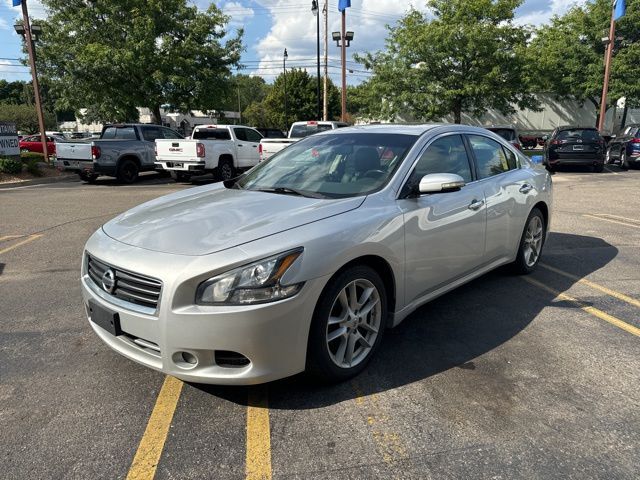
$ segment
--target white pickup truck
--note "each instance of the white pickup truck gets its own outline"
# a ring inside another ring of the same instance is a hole
[[[207,173],[213,173],[215,177],[225,181],[235,177],[239,172],[246,170],[258,164],[260,159],[259,146],[262,136],[259,132],[252,128],[238,125],[203,125],[195,127],[189,140],[172,140],[160,139],[156,140],[156,166],[170,172],[175,181],[188,181],[192,175],[201,175]]]
[[[265,138],[260,141],[260,161],[266,160],[276,153],[283,149],[289,145],[298,141],[310,135],[320,132],[345,127],[349,125],[343,122],[327,121],[302,121],[293,123],[286,139],[269,138]]]

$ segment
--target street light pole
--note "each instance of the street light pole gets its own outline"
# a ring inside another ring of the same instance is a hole
[[[344,122],[346,121],[346,38],[345,34],[346,30],[346,8],[342,12],[342,22],[341,37],[342,43],[341,47],[342,75],[342,86],[341,109],[341,121]]]
[[[24,36],[27,48],[32,76],[35,103],[39,126],[42,145],[45,162],[49,163],[48,148],[47,150],[46,134],[38,79],[35,60],[35,53],[32,35],[32,30],[28,14],[27,4],[26,0],[22,0],[21,4],[22,8],[24,28]]]
[[[323,120],[326,121],[328,120],[328,0],[325,0],[323,9],[324,19],[324,65],[323,94]]]
[[[284,99],[285,121],[285,130],[288,130],[288,114],[287,97],[287,93],[286,70],[286,60],[288,57],[287,49],[285,47],[283,55],[283,64],[284,86]]]
[[[318,1],[316,0],[312,0],[312,11],[316,17],[317,35],[317,109],[316,120],[321,120],[322,104],[321,96],[320,89],[321,91],[320,83],[321,85],[320,72],[320,15]]]

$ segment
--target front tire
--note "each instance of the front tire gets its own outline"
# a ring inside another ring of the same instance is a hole
[[[596,173],[602,173],[604,169],[604,164],[597,164],[593,166],[593,171]]]
[[[367,266],[356,266],[341,273],[326,286],[316,306],[310,330],[307,353],[307,371],[324,381],[337,382],[346,380],[360,373],[367,365],[382,341],[387,319],[387,299],[384,284],[376,271]]]
[[[538,208],[534,208],[528,216],[520,242],[516,259],[512,265],[514,271],[518,274],[529,274],[535,270],[539,262],[546,237],[546,224],[545,219],[542,213]]]
[[[628,170],[629,168],[629,166],[627,156],[626,149],[623,149],[620,155],[620,168],[622,168],[624,170]]]

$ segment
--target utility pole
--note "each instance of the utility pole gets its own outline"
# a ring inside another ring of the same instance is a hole
[[[342,86],[341,109],[341,121],[344,122],[346,121],[346,34],[345,36],[346,28],[346,9],[343,9],[342,12],[341,45],[342,77]]]
[[[236,78],[237,86],[237,93],[238,103],[239,121],[241,125],[242,123],[241,102],[240,99],[240,85],[238,79],[239,78]]]
[[[49,159],[47,146],[46,135],[40,92],[35,60],[35,54],[31,28],[28,12],[26,0],[22,0],[21,4],[23,16],[24,32],[31,71],[35,102],[43,151],[45,162],[49,163]]]
[[[316,15],[317,37],[317,102],[317,107],[316,120],[320,120],[322,110],[321,89],[320,66],[320,14],[318,0],[312,0],[312,12]]]
[[[323,98],[323,120],[326,121],[328,120],[328,0],[325,0],[323,9],[324,19],[324,61]]]
[[[605,56],[605,69],[600,111],[598,126],[598,130],[602,133],[605,121],[607,96],[608,92],[609,81],[611,62],[615,41],[615,11],[612,9],[608,44]]]
[[[284,86],[284,99],[285,121],[285,130],[288,130],[288,116],[287,93],[286,70],[286,60],[288,57],[287,49],[285,47],[283,55],[283,64]]]

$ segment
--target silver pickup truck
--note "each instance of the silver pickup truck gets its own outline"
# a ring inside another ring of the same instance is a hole
[[[92,184],[101,175],[113,176],[123,183],[132,183],[136,181],[140,172],[155,170],[155,139],[183,139],[182,135],[175,131],[168,128],[156,125],[140,124],[104,125],[100,138],[75,141],[57,141],[56,146],[57,159],[56,164],[61,169],[77,172],[82,180]]]

